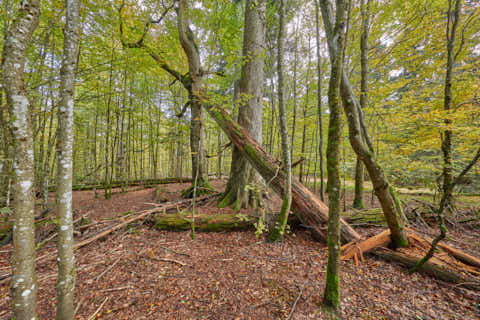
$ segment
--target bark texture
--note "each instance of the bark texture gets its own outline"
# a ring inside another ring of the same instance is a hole
[[[344,41],[345,33],[344,29],[345,11],[345,3],[341,0],[336,0],[336,14],[332,45],[335,46],[339,54],[335,55],[330,55],[331,69],[328,93],[328,102],[330,114],[328,134],[327,155],[327,169],[328,181],[327,185],[329,204],[328,229],[327,243],[328,247],[328,257],[326,279],[326,285],[324,295],[324,303],[327,307],[337,310],[340,305],[340,244],[341,240],[340,233],[340,214],[341,210],[340,195],[340,190],[341,186],[339,165],[340,161],[341,129],[340,98],[339,90],[341,79]],[[325,3],[328,0],[320,0]]]
[[[391,231],[393,246],[398,247],[404,247],[408,245],[408,240],[405,233],[404,226],[404,214],[392,187],[389,183],[382,168],[377,161],[374,156],[363,115],[362,111],[353,93],[352,87],[345,71],[343,69],[340,89],[344,110],[346,114],[349,127],[349,136],[350,142],[354,151],[364,164],[368,172],[373,185],[374,191],[381,204],[388,225]],[[330,57],[340,54],[334,43],[334,36],[332,8],[328,1],[320,1],[322,15],[326,32]]]
[[[316,28],[316,45],[317,67],[317,87],[318,121],[319,130],[318,134],[319,138],[318,143],[319,163],[320,175],[320,197],[323,202],[324,198],[324,165],[323,142],[323,128],[322,105],[322,73],[321,60],[320,45],[319,18],[319,7],[318,0],[315,0],[315,6]]]
[[[243,46],[243,53],[244,64],[242,65],[241,78],[239,84],[239,98],[238,123],[247,130],[254,139],[261,144],[262,140],[262,119],[263,115],[262,108],[264,73],[265,22],[266,0],[257,1],[251,0],[246,0]],[[251,192],[245,189],[247,185],[259,185],[260,179],[248,161],[234,145],[233,150],[230,176],[225,193],[220,203],[221,207],[234,204],[234,208],[244,208],[250,205],[255,205],[255,200]]]
[[[57,261],[58,267],[58,275],[56,284],[57,292],[57,303],[56,320],[69,320],[74,318],[74,301],[75,273],[73,229],[72,198],[73,139],[74,89],[75,73],[77,62],[79,35],[79,20],[80,0],[66,0],[66,25],[64,31],[64,48],[61,72],[60,99],[58,117],[58,134],[57,143],[58,161],[57,165],[56,212],[58,223],[58,236],[57,247],[58,257]]]
[[[368,76],[369,72],[368,59],[368,46],[370,7],[370,0],[365,4],[365,0],[361,0],[362,31],[360,40],[361,76],[360,108],[364,109],[367,107],[368,99]],[[354,194],[353,207],[359,209],[364,209],[365,207],[363,199],[364,187],[364,167],[361,161],[357,156],[355,174],[355,190]]]
[[[12,111],[11,117],[13,121],[12,126],[15,146],[14,175],[14,214],[13,243],[14,251],[12,265],[12,271],[11,292],[14,317],[19,320],[36,319],[36,302],[37,290],[35,270],[34,205],[33,185],[34,181],[34,161],[33,138],[30,110],[30,104],[24,84],[24,67],[27,49],[34,31],[38,25],[40,13],[40,0],[21,1],[21,6],[13,23],[7,35],[3,51],[2,77],[8,103]]]
[[[279,115],[282,146],[282,154],[283,166],[285,171],[284,192],[281,210],[276,224],[269,237],[270,240],[275,241],[283,236],[287,222],[292,200],[292,172],[288,134],[286,105],[285,100],[284,75],[283,73],[284,57],[285,21],[285,11],[284,0],[279,0],[279,26],[277,42],[278,47],[277,58],[278,88],[278,97]]]

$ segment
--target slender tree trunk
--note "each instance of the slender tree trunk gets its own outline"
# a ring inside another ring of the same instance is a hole
[[[332,33],[333,37],[332,45],[336,47],[338,55],[330,55],[331,67],[328,95],[328,100],[330,115],[328,135],[327,156],[327,162],[328,182],[327,186],[329,203],[328,232],[327,240],[328,250],[328,256],[326,280],[326,286],[324,296],[324,304],[329,307],[335,310],[339,308],[340,302],[340,283],[339,279],[340,269],[340,187],[341,187],[339,166],[340,158],[341,128],[340,105],[339,89],[341,80],[344,37],[345,4],[343,0],[336,0],[336,12],[335,25]],[[323,3],[327,0],[321,0]]]
[[[367,106],[368,98],[368,77],[369,73],[368,66],[368,43],[369,29],[370,7],[370,0],[365,4],[365,0],[361,0],[362,31],[360,43],[361,53],[360,51],[361,59],[361,82],[360,103],[360,107],[365,110]],[[359,209],[365,208],[363,197],[364,195],[364,167],[358,156],[357,156],[355,172],[355,190],[354,194],[353,207]]]
[[[57,305],[56,320],[70,320],[74,318],[74,303],[75,267],[73,249],[74,242],[73,235],[72,190],[72,169],[73,161],[72,156],[74,135],[73,128],[74,98],[74,84],[78,49],[80,20],[79,16],[80,6],[80,0],[66,0],[66,26],[64,30],[64,48],[61,74],[60,99],[58,118],[58,132],[57,147],[58,155],[56,197],[57,204],[58,236],[57,248],[58,254],[58,274],[56,286],[57,290]]]
[[[284,190],[282,205],[278,220],[274,229],[269,236],[269,240],[276,241],[284,235],[292,200],[292,173],[288,132],[285,97],[284,78],[283,70],[284,62],[285,16],[285,11],[284,0],[279,0],[279,26],[277,42],[278,49],[277,56],[278,89],[278,99],[280,127],[282,144],[282,156],[283,166],[285,171]]]
[[[454,50],[456,38],[456,33],[460,18],[461,4],[461,0],[454,0],[449,0],[449,8],[448,12],[446,33],[447,45],[447,61],[444,91],[444,109],[448,114],[450,112],[452,101],[452,89],[453,71],[456,55]],[[453,205],[453,199],[452,195],[453,191],[453,174],[452,151],[452,130],[447,129],[443,132],[442,139],[442,146],[443,160],[444,162],[442,174],[443,177],[442,192],[445,196],[444,204],[444,208],[451,209]],[[447,117],[444,121],[447,128],[451,125],[452,120]],[[453,11],[452,10],[453,1],[455,2],[455,7]]]
[[[266,4],[265,0],[256,1],[250,0],[246,0],[243,48],[243,56],[246,62],[242,65],[241,78],[239,83],[240,107],[238,113],[238,120],[239,124],[248,130],[253,137],[260,143],[262,142],[262,118],[263,114],[262,109],[264,71],[265,20]],[[260,178],[248,162],[235,147],[233,147],[230,179],[227,184],[227,188],[220,203],[220,207],[231,205],[236,209],[248,207],[250,205],[256,205],[253,193],[246,189],[246,185],[253,185],[258,186]]]
[[[353,90],[345,71],[343,70],[340,90],[344,109],[349,126],[349,137],[352,147],[364,164],[368,171],[376,194],[381,204],[388,225],[391,231],[392,244],[396,247],[407,247],[408,241],[404,228],[404,215],[399,201],[396,196],[392,186],[389,183],[382,168],[377,161],[373,153],[373,149],[366,127],[362,112],[356,99],[353,94]],[[320,4],[327,37],[327,41],[329,49],[329,54],[331,57],[339,54],[338,48],[334,45],[332,9],[329,1],[321,0]],[[363,142],[365,138],[367,145]]]
[[[18,320],[36,319],[36,304],[37,290],[35,270],[35,238],[34,215],[34,197],[32,189],[34,185],[34,157],[33,136],[30,111],[30,104],[24,82],[24,66],[26,58],[26,51],[29,45],[31,37],[39,22],[40,10],[40,0],[28,0],[22,2],[18,13],[8,32],[3,49],[2,78],[5,91],[11,114],[13,132],[15,156],[14,165],[14,212],[12,270],[11,293],[14,317]]]
[[[322,100],[322,76],[323,78],[322,67],[321,65],[322,61],[320,51],[320,42],[319,25],[320,21],[319,12],[319,7],[318,0],[315,0],[315,6],[316,28],[316,44],[317,66],[317,97],[318,113],[319,133],[318,131],[319,139],[318,147],[319,157],[320,179],[320,197],[323,202],[324,200],[324,164],[323,141],[323,137]]]

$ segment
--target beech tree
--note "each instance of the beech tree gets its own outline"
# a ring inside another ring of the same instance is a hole
[[[349,138],[353,149],[363,162],[369,173],[373,185],[374,191],[380,202],[388,225],[391,231],[391,236],[394,247],[404,247],[408,245],[408,240],[405,233],[404,226],[404,217],[403,210],[396,196],[392,186],[389,183],[384,171],[375,158],[373,151],[373,147],[369,137],[363,113],[353,93],[352,87],[344,69],[342,73],[340,92],[342,99],[344,110],[347,116],[349,131]],[[327,41],[330,57],[340,54],[340,52],[334,43],[334,23],[331,5],[329,1],[320,1],[323,20],[327,37]]]
[[[66,12],[66,25],[64,31],[64,47],[61,74],[60,98],[58,118],[58,129],[57,148],[58,156],[56,188],[56,194],[58,229],[58,239],[57,246],[58,254],[57,301],[56,319],[67,320],[74,318],[75,267],[73,249],[73,225],[72,198],[73,140],[74,136],[73,127],[74,99],[74,84],[77,62],[80,20],[80,0],[65,0]]]
[[[277,63],[278,85],[278,98],[279,116],[281,136],[282,146],[282,161],[285,172],[284,191],[282,205],[277,222],[273,230],[269,236],[270,240],[274,241],[283,236],[287,222],[292,200],[292,173],[288,132],[287,121],[287,115],[285,97],[284,74],[283,68],[284,62],[284,50],[285,28],[285,5],[284,0],[279,0],[279,6],[278,10],[279,20],[279,24],[277,40]]]
[[[40,0],[22,1],[16,17],[7,34],[3,50],[2,76],[3,84],[11,114],[15,155],[13,169],[14,167],[14,200],[13,209],[14,215],[12,277],[11,284],[12,302],[14,317],[19,320],[36,319],[36,308],[37,288],[35,270],[35,255],[34,198],[33,192],[34,178],[34,152],[32,127],[30,110],[31,106],[24,82],[24,67],[27,49],[34,31],[38,27],[40,12]]]
[[[238,123],[248,131],[256,141],[262,144],[263,86],[264,79],[265,41],[265,21],[266,1],[262,0],[259,1],[247,0],[245,6],[245,14],[243,46],[243,50],[242,54],[244,61],[242,65],[241,77],[239,82]],[[232,158],[230,176],[225,192],[219,205],[221,207],[233,204],[234,208],[248,207],[250,205],[255,205],[255,199],[251,192],[247,189],[247,185],[251,185],[259,187],[260,180],[259,176],[241,153],[234,147],[232,153]]]
[[[326,279],[326,284],[324,296],[324,302],[326,306],[334,309],[338,309],[340,304],[340,283],[339,279],[340,267],[340,215],[341,211],[340,200],[340,187],[341,187],[339,166],[340,160],[341,130],[340,97],[340,87],[342,71],[343,55],[345,36],[345,2],[342,0],[336,0],[336,11],[334,28],[329,36],[329,45],[335,47],[337,55],[330,55],[331,68],[328,93],[328,102],[330,114],[328,134],[327,157],[327,166],[328,182],[327,186],[329,205],[328,228],[327,242],[328,248],[328,255]],[[328,5],[328,0],[321,0],[322,7]]]

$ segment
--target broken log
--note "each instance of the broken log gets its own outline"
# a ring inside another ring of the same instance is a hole
[[[390,232],[388,229],[375,236],[362,241],[357,241],[347,244],[342,247],[342,254],[341,258],[343,261],[353,259],[358,263],[358,256],[363,257],[364,253],[370,252],[387,260],[397,262],[408,267],[414,267],[418,262],[430,248],[431,239],[420,237],[413,229],[407,228],[406,229],[410,247],[399,249],[395,251],[385,248],[391,243]],[[439,244],[437,248],[441,251],[435,253],[433,257],[426,263],[418,271],[427,273],[441,280],[455,283],[462,286],[477,290],[480,290],[480,259],[467,254],[457,249],[451,247],[445,244]]]
[[[430,261],[427,261],[419,271],[430,275],[438,279],[448,282],[457,284],[466,288],[479,291],[480,289],[480,281],[476,278],[467,274],[463,274],[460,272],[455,271],[445,266],[441,266]],[[400,252],[391,250],[386,248],[378,248],[371,252],[377,256],[381,257],[383,259],[399,263],[409,268],[415,266],[421,257],[413,256]]]
[[[260,144],[252,138],[248,132],[234,121],[230,115],[217,105],[208,104],[208,100],[202,92],[198,92],[199,99],[203,102],[206,109],[209,114],[217,123],[229,137],[233,143],[263,178],[266,182],[267,186],[272,188],[282,196],[284,192],[285,173],[279,165],[271,155],[264,151]],[[315,195],[295,178],[292,180],[292,209],[299,217],[303,224],[309,227],[313,235],[317,239],[326,240],[326,223],[328,219],[328,207]],[[346,243],[362,238],[348,223],[341,219],[341,233],[342,241]]]

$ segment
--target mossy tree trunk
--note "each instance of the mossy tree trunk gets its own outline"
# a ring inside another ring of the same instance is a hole
[[[344,31],[345,9],[345,4],[343,0],[336,0],[336,13],[335,24],[333,32],[329,35],[331,44],[335,46],[338,54],[336,55],[330,55],[331,68],[328,93],[328,102],[330,114],[328,134],[327,153],[327,169],[328,181],[327,185],[329,204],[328,231],[327,246],[328,244],[328,257],[326,279],[326,285],[324,295],[324,302],[325,306],[334,310],[338,309],[340,305],[340,216],[341,209],[340,196],[340,190],[341,186],[339,165],[340,161],[341,129],[341,123],[339,90],[341,79],[345,32]],[[322,0],[323,3],[328,0]]]
[[[388,225],[391,231],[392,244],[396,247],[404,247],[408,246],[408,240],[406,236],[404,225],[404,214],[393,189],[385,175],[384,171],[374,156],[372,144],[369,137],[362,111],[353,93],[352,87],[344,69],[342,73],[340,92],[349,127],[349,139],[353,149],[365,166],[368,172],[373,185],[374,191],[381,204]],[[334,24],[332,10],[330,1],[320,1],[323,20],[327,37],[327,42],[330,56],[335,56],[339,54],[338,48],[334,45],[333,40]]]

